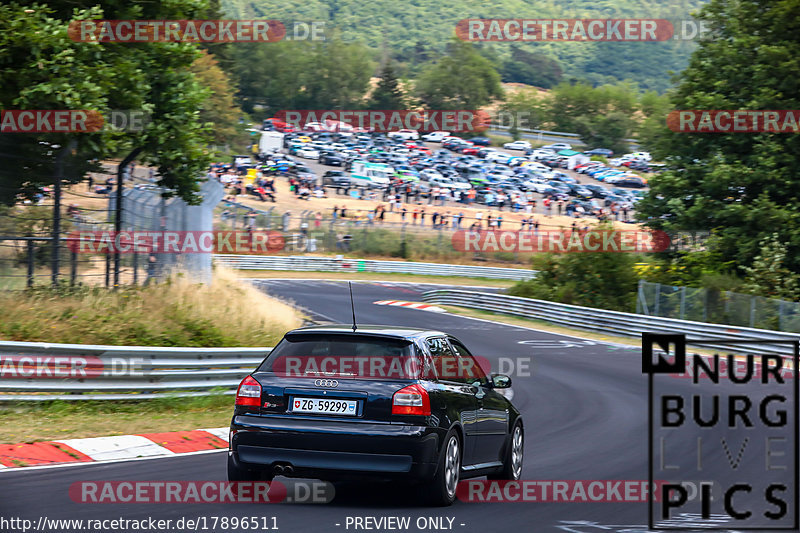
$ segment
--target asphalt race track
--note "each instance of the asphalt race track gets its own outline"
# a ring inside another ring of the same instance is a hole
[[[454,334],[476,355],[488,358],[494,370],[503,357],[518,367],[500,369],[513,376],[513,400],[523,414],[526,430],[524,480],[648,480],[648,431],[647,377],[643,375],[640,350],[447,314],[375,304],[376,300],[420,300],[421,291],[432,287],[372,282],[353,284],[357,319],[360,324],[386,324],[435,329]],[[104,464],[0,472],[0,516],[96,519],[101,518],[173,518],[205,516],[275,516],[279,530],[289,533],[354,531],[353,525],[346,527],[348,517],[410,516],[410,531],[419,531],[414,522],[419,516],[452,517],[452,530],[498,532],[506,531],[647,532],[648,507],[647,503],[476,503],[457,501],[451,508],[426,508],[405,487],[379,483],[338,485],[335,499],[329,504],[80,504],[72,501],[67,493],[72,482],[92,480],[225,480],[225,452],[198,455]],[[346,282],[287,280],[262,281],[261,286],[271,294],[293,302],[312,313],[315,320],[350,323],[351,315]],[[693,466],[697,456],[695,436],[708,437],[708,461],[725,456],[718,442],[725,429],[712,428],[707,432],[683,430],[681,439],[670,442],[668,464]],[[708,475],[723,484],[757,478],[764,469],[764,456],[743,454],[736,470]],[[688,392],[690,380],[671,379],[670,390]],[[773,508],[760,497],[753,500],[754,515]],[[737,531],[734,519],[720,518],[716,527]],[[681,530],[690,530],[687,515],[670,523]],[[733,453],[739,451],[741,438],[730,437],[729,444]],[[529,376],[517,365],[530,361]],[[717,515],[721,509],[715,503],[711,510]]]

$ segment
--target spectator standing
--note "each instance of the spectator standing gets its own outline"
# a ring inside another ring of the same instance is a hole
[[[497,199],[498,209],[502,211],[505,204],[506,203],[507,195],[501,191],[497,195]]]

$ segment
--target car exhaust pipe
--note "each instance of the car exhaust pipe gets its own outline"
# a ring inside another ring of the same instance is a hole
[[[290,475],[293,474],[294,471],[293,466],[289,465],[285,465],[287,466],[283,467],[283,471],[286,475]]]
[[[279,475],[284,473],[284,467],[281,465],[276,465],[273,470],[274,474]]]

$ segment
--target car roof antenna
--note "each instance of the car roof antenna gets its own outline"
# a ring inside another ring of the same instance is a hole
[[[356,319],[354,304],[352,289],[352,284],[349,280],[348,283],[350,294],[351,306],[353,322],[352,327],[354,333],[357,330]]]

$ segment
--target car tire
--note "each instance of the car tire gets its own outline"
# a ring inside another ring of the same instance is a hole
[[[499,472],[486,476],[491,480],[509,480],[518,481],[521,476],[524,452],[524,433],[521,423],[516,423],[510,437],[508,446],[503,461],[503,468]]]
[[[227,472],[228,482],[260,481],[271,482],[274,476],[266,474],[266,471],[252,470],[244,468],[236,462],[232,455],[228,456]]]
[[[431,482],[425,486],[426,500],[429,505],[442,507],[451,505],[456,500],[456,491],[460,475],[462,452],[462,444],[457,433],[452,430],[445,437],[438,463],[436,474]]]

